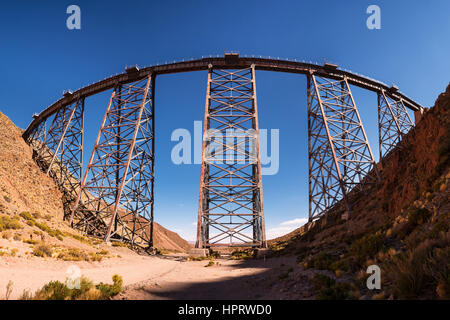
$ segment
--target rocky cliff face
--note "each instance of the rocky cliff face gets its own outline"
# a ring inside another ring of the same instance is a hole
[[[450,219],[449,215],[450,209],[450,84],[436,101],[434,106],[425,112],[422,118],[397,147],[380,162],[381,182],[361,193],[353,195],[353,209],[348,220],[341,219],[343,212],[338,210],[328,217],[319,220],[314,224],[299,229],[286,236],[270,241],[275,254],[297,254],[300,267],[319,271],[323,275],[311,277],[311,282],[315,285],[317,296],[324,298],[373,298],[377,299],[398,298],[450,298]],[[366,284],[366,268],[374,263],[381,268],[382,284],[381,290],[368,290]]]
[[[159,249],[165,250],[169,250],[181,252],[187,252],[192,246],[186,240],[182,238],[176,233],[165,228],[159,224],[155,222],[154,225],[154,246]]]
[[[17,215],[23,211],[34,212],[38,212],[62,219],[63,209],[61,199],[62,195],[54,184],[51,178],[47,177],[34,162],[32,158],[32,150],[25,142],[21,136],[23,132],[18,128],[4,115],[0,111],[0,214]]]

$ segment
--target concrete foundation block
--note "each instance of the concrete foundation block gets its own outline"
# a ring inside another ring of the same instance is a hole
[[[265,257],[270,253],[270,249],[266,248],[257,248],[259,249],[255,249],[255,255],[256,259],[260,259]]]
[[[200,248],[193,248],[189,250],[189,255],[193,257],[202,257],[207,256],[209,255],[209,251],[208,249]]]

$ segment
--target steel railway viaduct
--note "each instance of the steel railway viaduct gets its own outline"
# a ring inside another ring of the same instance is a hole
[[[153,66],[140,69],[136,67],[127,68],[124,73],[114,76],[72,92],[65,92],[62,98],[34,117],[22,137],[33,147],[35,160],[44,172],[53,178],[64,195],[65,217],[72,226],[89,235],[112,241],[124,241],[139,247],[147,248],[153,246],[153,225],[155,141],[155,80],[157,75],[202,70],[208,70],[199,199],[196,248],[220,246],[248,246],[263,248],[267,246],[265,232],[263,197],[259,148],[258,114],[255,81],[255,70],[265,70],[303,74],[307,77],[307,90],[309,169],[309,220],[313,221],[327,214],[334,205],[344,206],[346,212],[351,212],[349,192],[363,189],[365,185],[375,183],[381,179],[349,85],[357,86],[377,93],[380,159],[392,149],[414,125],[405,108],[413,110],[418,117],[423,111],[423,107],[399,91],[396,87],[347,71],[341,70],[335,65],[327,63],[323,65],[267,58],[241,57],[235,53],[227,53],[222,57],[213,57]],[[84,99],[107,90],[112,91],[87,167],[83,173]],[[225,143],[210,134],[211,130],[226,137],[232,128],[234,133],[230,142]],[[227,152],[237,155],[233,161],[223,161]],[[209,152],[214,146],[222,145],[222,152]],[[241,132],[252,132],[244,137]]]

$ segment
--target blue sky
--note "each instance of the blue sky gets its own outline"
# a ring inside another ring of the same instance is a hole
[[[27,127],[33,113],[37,113],[61,97],[63,90],[76,89],[123,71],[126,65],[148,66],[152,64],[219,54],[232,50],[244,55],[258,55],[303,60],[322,63],[326,60],[353,71],[399,87],[401,91],[425,106],[431,106],[449,82],[450,66],[450,32],[450,1],[319,1],[193,1],[19,1],[0,3],[0,73],[3,79],[0,88],[0,110],[22,128]],[[269,237],[293,230],[307,215],[308,201],[306,90],[304,76],[259,71],[256,75],[260,128],[280,129],[280,169],[277,175],[263,177],[266,223]],[[193,130],[193,121],[203,119],[206,85],[206,72],[159,76],[156,86],[156,148],[157,156],[156,169],[155,220],[190,240],[194,239],[198,199],[200,165],[173,165],[169,153],[176,142],[169,141],[172,131],[178,128]],[[376,95],[354,88],[353,93],[373,150],[377,156]],[[86,100],[86,147],[90,150],[110,95],[106,93]],[[66,25],[66,7],[76,3],[81,9],[81,30],[67,30]],[[369,30],[366,26],[366,7],[376,3],[381,9],[381,30]]]

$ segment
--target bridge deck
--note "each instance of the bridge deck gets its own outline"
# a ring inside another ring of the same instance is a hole
[[[294,61],[265,58],[243,57],[232,57],[231,59],[225,55],[225,57],[216,57],[199,59],[152,66],[141,69],[131,68],[126,72],[111,77],[79,89],[72,93],[67,94],[62,98],[51,105],[34,118],[27,128],[24,133],[25,138],[43,121],[55,113],[61,108],[78,100],[113,88],[118,83],[130,83],[144,78],[150,74],[156,75],[206,70],[210,64],[217,68],[226,69],[235,69],[248,67],[254,64],[256,70],[263,70],[281,72],[304,74],[308,74],[312,72],[317,75],[334,79],[341,79],[345,76],[350,84],[375,92],[387,91],[392,98],[397,99],[402,99],[406,107],[414,111],[419,111],[422,107],[421,105],[397,90],[397,88],[390,87],[382,82],[348,71],[336,69],[336,66],[328,64],[320,65],[310,63]]]

